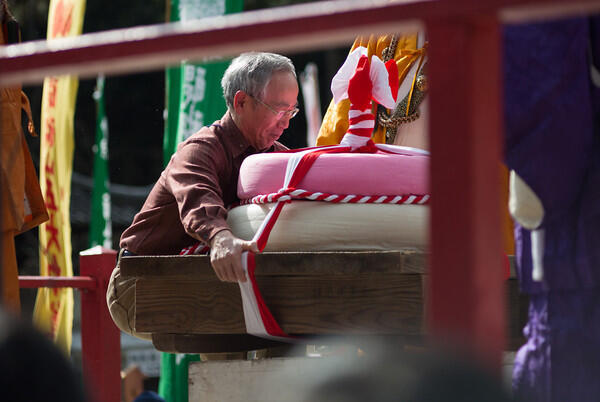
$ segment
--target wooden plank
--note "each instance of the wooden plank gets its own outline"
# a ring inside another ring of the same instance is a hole
[[[263,253],[256,255],[256,261],[257,265],[256,276],[294,276],[298,275],[307,276],[355,275],[362,273],[425,273],[426,255],[412,251],[365,251],[363,252],[293,252]],[[192,256],[135,256],[123,257],[121,264],[121,274],[126,277],[136,277],[143,276],[147,278],[168,276],[201,279],[210,279],[215,277],[208,256],[204,255]]]
[[[267,304],[285,331],[292,334],[387,333],[418,334],[422,333],[422,290],[421,277],[417,272],[425,270],[425,256],[413,252],[320,252],[316,253],[266,253],[257,255],[257,281]],[[121,262],[122,276],[139,278],[136,287],[136,329],[143,332],[191,334],[244,334],[245,330],[239,289],[236,284],[220,282],[214,274],[207,256],[153,256],[149,257],[124,257]]]
[[[266,303],[284,331],[291,334],[359,334],[363,333],[380,334],[390,333],[415,334],[422,332],[422,293],[421,276],[417,274],[360,274],[356,275],[334,275],[327,277],[321,275],[300,277],[288,276],[257,276],[257,282]],[[136,286],[136,330],[142,332],[160,332],[198,334],[246,333],[238,284],[221,282],[215,277],[205,280],[164,278],[138,279]]]
[[[338,252],[332,253],[269,253],[258,255],[257,281],[267,304],[285,331],[298,335],[361,337],[390,336],[404,339],[411,344],[419,343],[426,332],[424,328],[427,282],[429,275],[420,274],[426,271],[427,255],[413,252]],[[188,353],[220,353],[260,347],[249,343],[261,341],[246,334],[238,284],[221,282],[215,277],[207,256],[170,256],[165,257],[124,257],[121,264],[123,276],[138,278],[136,288],[136,328],[140,331],[154,333],[155,348],[165,351]],[[505,307],[510,318],[507,330],[509,337],[508,347],[513,350],[523,343],[522,331],[527,315],[527,298],[519,293],[517,280],[513,277],[505,283]]]

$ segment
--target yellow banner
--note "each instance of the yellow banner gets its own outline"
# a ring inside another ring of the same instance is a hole
[[[41,120],[40,183],[49,216],[49,221],[40,226],[39,234],[40,248],[40,276],[72,276],[70,210],[70,202],[73,148],[73,123],[78,81],[76,76],[46,77],[43,89]],[[50,289],[41,288],[38,293],[34,310],[34,321],[39,328],[46,333],[69,355],[71,346],[73,311],[73,292],[71,288]],[[49,10],[47,40],[61,37],[81,35],[86,0],[51,0]]]

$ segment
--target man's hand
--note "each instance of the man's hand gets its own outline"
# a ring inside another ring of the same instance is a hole
[[[241,255],[243,251],[247,251],[258,252],[258,248],[256,242],[242,240],[236,237],[228,230],[224,230],[217,233],[213,238],[210,246],[211,264],[217,276],[221,281],[234,282],[240,281],[245,283],[246,277],[241,262]]]

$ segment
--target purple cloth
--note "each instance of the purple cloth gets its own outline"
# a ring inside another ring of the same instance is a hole
[[[529,320],[524,332],[528,342],[517,353],[513,375],[513,392],[523,401],[600,401],[600,249],[600,134],[598,128],[600,112],[599,91],[592,85],[589,72],[591,60],[600,61],[600,37],[596,18],[578,18],[543,23],[504,27],[505,146],[507,167],[516,171],[541,199],[546,212],[541,227],[545,232],[543,261],[544,281],[535,283],[531,277],[532,265],[530,232],[516,224],[515,229],[517,274],[522,292],[530,294]]]
[[[579,18],[554,22],[506,27],[504,33],[505,105],[505,145],[507,166],[518,173],[540,198],[544,206],[545,216],[541,227],[545,230],[544,283],[533,283],[531,277],[530,232],[517,225],[515,232],[517,267],[522,291],[536,293],[550,290],[591,288],[600,286],[600,164],[600,149],[593,111],[597,104],[589,73],[590,24],[588,19]]]
[[[570,401],[587,402],[598,401],[600,397],[600,325],[600,293],[595,290],[554,292],[532,296],[529,309],[529,321],[524,331],[528,341],[517,353],[513,374],[513,390],[518,400],[531,402],[554,401],[566,402]]]

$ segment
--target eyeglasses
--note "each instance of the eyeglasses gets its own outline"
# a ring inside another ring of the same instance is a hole
[[[298,114],[299,110],[298,106],[288,110],[277,110],[268,104],[262,101],[256,97],[252,95],[248,94],[250,97],[268,109],[275,114],[278,120],[280,120],[285,117],[289,118],[290,119],[294,117]]]

